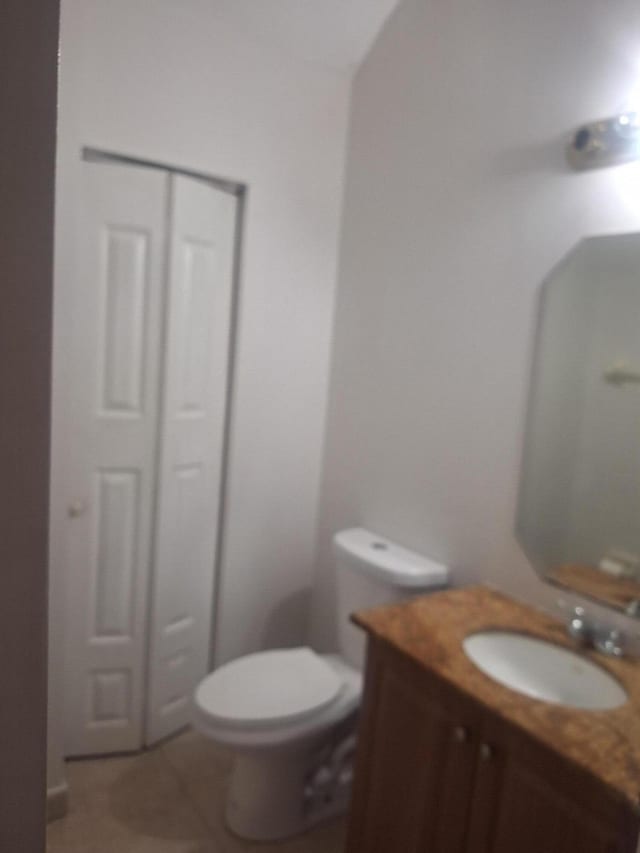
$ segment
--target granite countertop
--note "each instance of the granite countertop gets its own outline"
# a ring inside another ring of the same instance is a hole
[[[501,685],[482,673],[465,654],[461,644],[467,635],[485,629],[509,629],[535,636],[565,647],[575,649],[575,644],[567,635],[563,623],[494,590],[481,586],[440,592],[399,604],[356,613],[351,619],[368,633],[383,640],[502,718],[508,721],[606,784],[638,810],[640,801],[640,662],[633,659],[616,659],[591,651],[584,651],[585,655],[618,678],[628,692],[629,700],[617,709],[603,711],[581,710],[529,698]]]

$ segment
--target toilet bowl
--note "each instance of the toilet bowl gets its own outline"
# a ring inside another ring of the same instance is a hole
[[[361,697],[364,651],[362,638],[348,622],[348,614],[356,609],[405,599],[410,595],[445,586],[449,575],[445,567],[359,528],[338,533],[334,539],[338,573],[338,614],[340,625],[340,654],[322,655],[307,647],[266,651],[244,656],[220,667],[201,682],[194,693],[192,718],[195,729],[235,752],[231,783],[226,805],[226,820],[230,829],[244,839],[270,841],[292,836],[329,817],[344,812],[349,802],[357,710]]]
[[[296,834],[317,822],[344,810],[348,801],[355,715],[361,695],[361,674],[338,656],[319,656],[308,647],[264,652],[241,658],[217,670],[202,681],[194,695],[193,724],[203,734],[235,751],[232,779],[226,806],[226,820],[229,828],[239,836],[254,840],[274,840]]]

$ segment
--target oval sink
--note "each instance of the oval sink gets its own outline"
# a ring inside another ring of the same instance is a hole
[[[605,670],[588,659],[563,647],[526,635],[509,631],[484,631],[467,636],[463,642],[464,652],[481,671],[498,682],[520,693],[533,698],[577,708],[595,710],[613,709],[625,703],[627,695],[621,684]]]

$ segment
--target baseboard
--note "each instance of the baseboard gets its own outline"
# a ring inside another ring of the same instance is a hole
[[[49,822],[63,817],[67,814],[69,805],[69,791],[67,783],[65,782],[60,785],[47,789],[47,821]]]

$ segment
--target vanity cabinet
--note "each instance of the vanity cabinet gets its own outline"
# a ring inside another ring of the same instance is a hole
[[[370,636],[364,698],[346,853],[565,853],[636,853],[638,815],[626,804],[610,795],[606,787],[486,708],[379,639]]]

